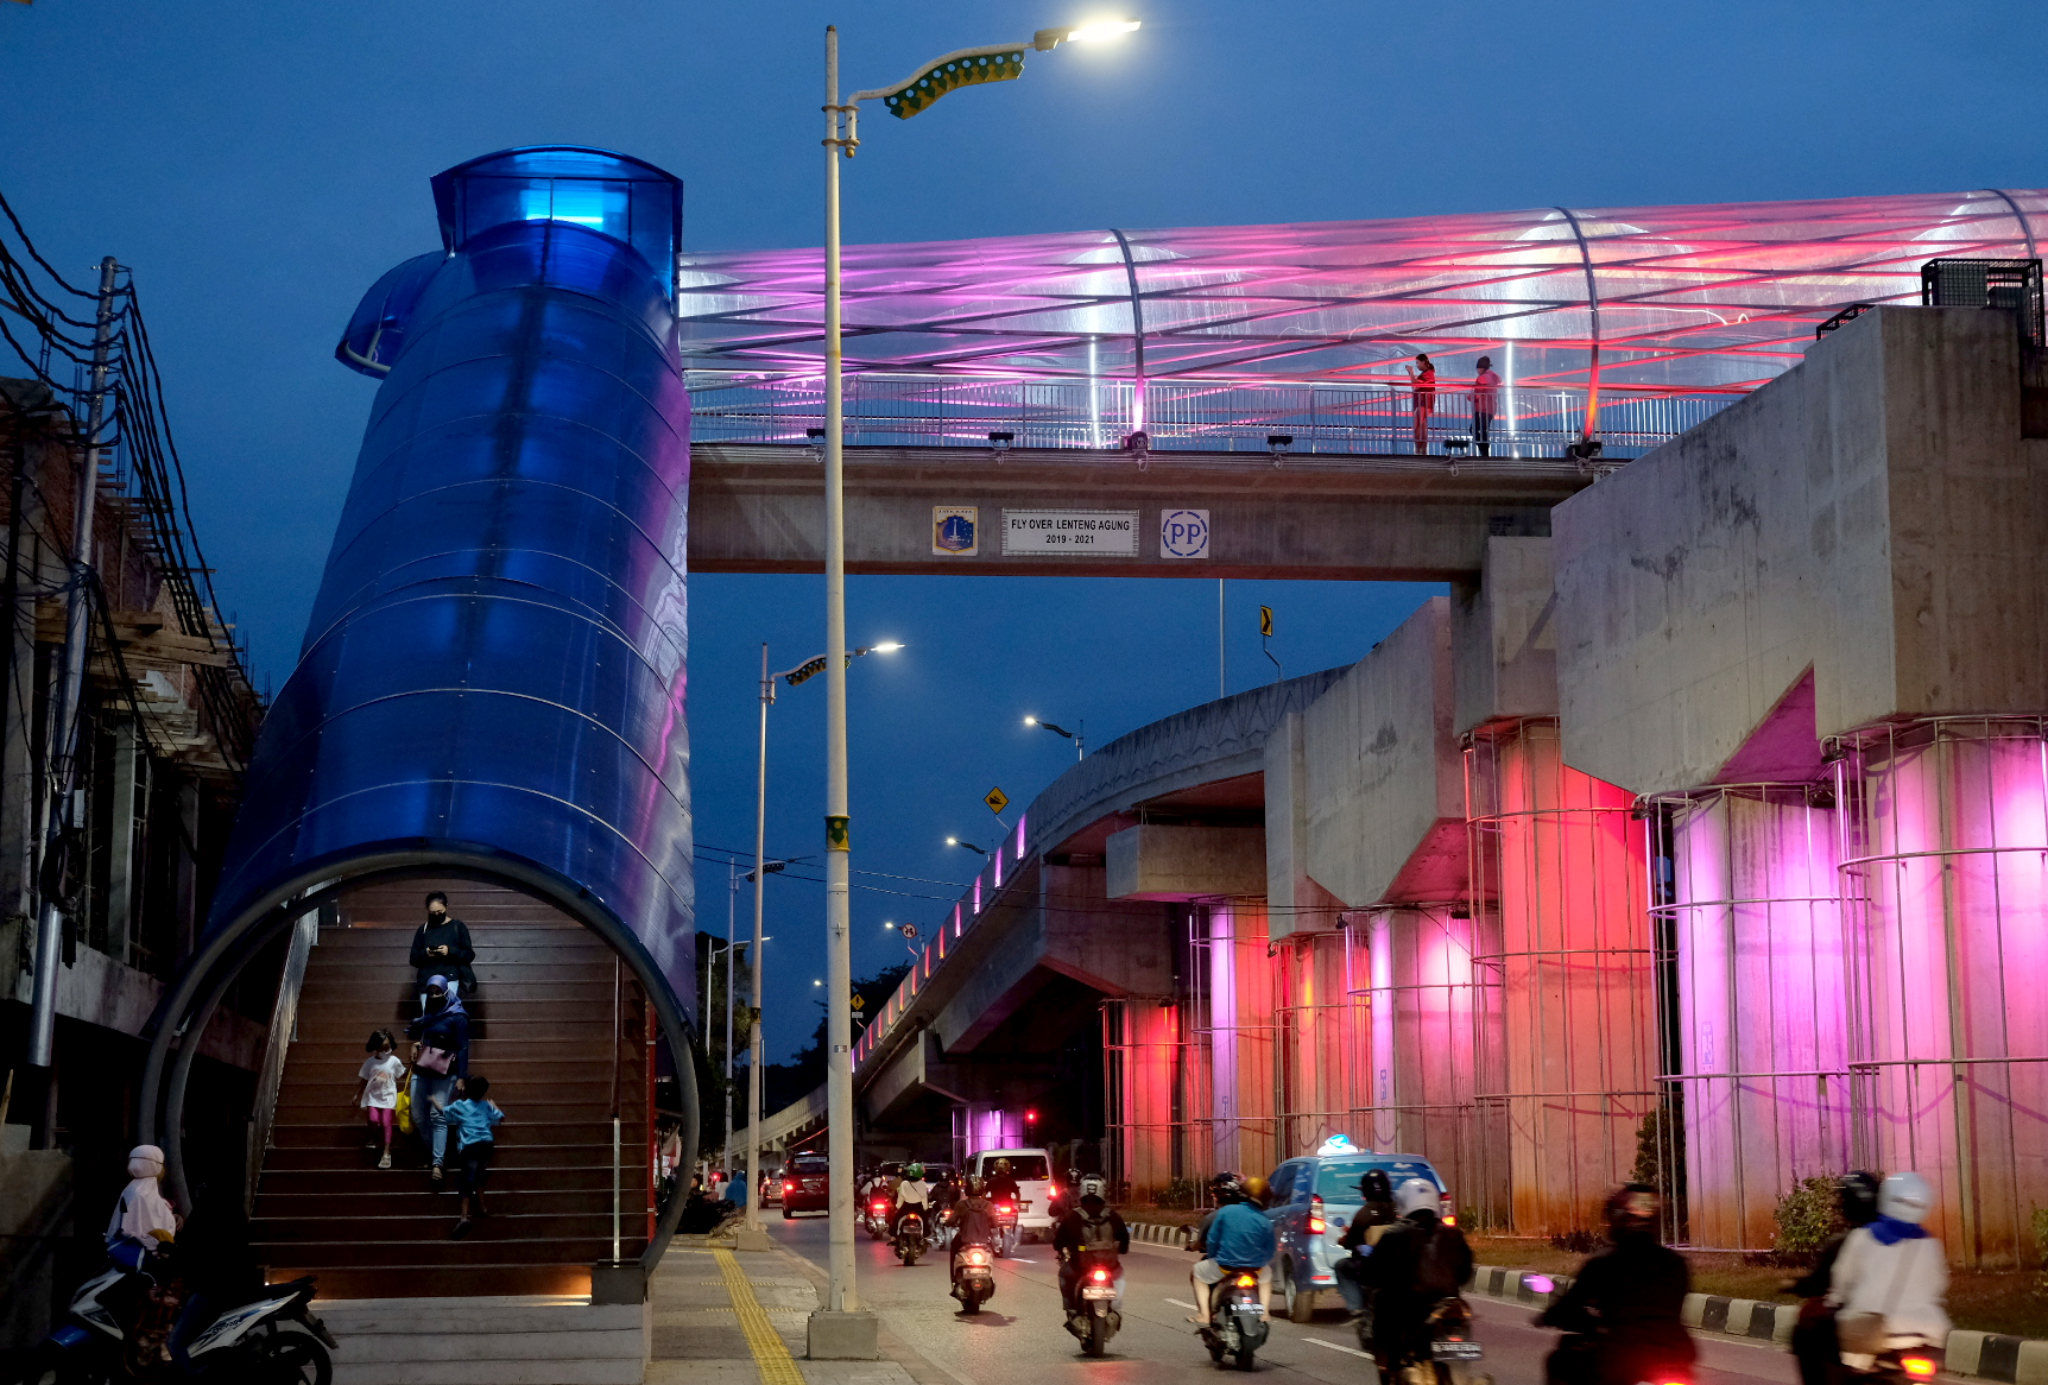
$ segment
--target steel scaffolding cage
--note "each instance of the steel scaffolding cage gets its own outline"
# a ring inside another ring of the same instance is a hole
[[[1474,1053],[1483,1189],[1507,1188],[1506,1217],[1488,1207],[1488,1218],[1524,1234],[1547,1234],[1594,1225],[1603,1196],[1634,1172],[1644,1123],[1656,1109],[1652,1043],[1653,978],[1640,832],[1634,828],[1631,795],[1564,765],[1558,721],[1547,717],[1494,722],[1471,735],[1465,758],[1475,969]]]
[[[1993,1265],[2031,1263],[2034,1211],[2048,1196],[2048,1006],[2040,986],[2048,955],[2048,717],[1946,716],[1890,723],[1855,731],[1827,743],[1836,768],[1843,908],[1850,925],[1851,1102],[1855,1115],[1852,1159],[1866,1167],[1919,1170],[1937,1191],[1937,1229],[1963,1263]]]

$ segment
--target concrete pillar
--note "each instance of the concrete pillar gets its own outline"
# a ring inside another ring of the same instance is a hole
[[[1775,1201],[1803,1177],[1841,1173],[1849,1168],[1847,980],[1844,971],[1842,919],[1836,889],[1836,824],[1831,809],[1811,806],[1805,784],[1704,789],[1657,804],[1669,825],[1673,893],[1664,913],[1674,962],[1665,1002],[1675,1006],[1680,1059],[1675,1088],[1683,1117],[1689,1241],[1698,1247],[1768,1250],[1775,1236]]]
[[[1182,1012],[1176,1004],[1147,998],[1108,1003],[1107,1011],[1111,1024],[1105,1056],[1110,1065],[1110,1141],[1117,1154],[1118,1176],[1129,1184],[1134,1201],[1161,1190],[1175,1178],[1175,1094],[1181,1078]]]
[[[1852,974],[1861,978],[1852,1013],[1858,1162],[1889,1170],[1916,1168],[1936,1189],[1936,1230],[1959,1260],[1988,1265],[2033,1263],[2032,1215],[2048,1187],[2048,975],[2048,724],[2039,718],[1957,718],[1890,724],[1844,738],[1849,754],[1838,766],[1843,804],[1841,882],[1851,927]]]
[[[123,719],[112,727],[112,792],[109,817],[109,880],[106,911],[107,952],[131,965],[137,964],[136,893],[134,880],[138,767],[138,733],[134,721]],[[159,965],[171,963],[174,958],[162,958]]]
[[[1281,1071],[1282,1117],[1277,1154],[1282,1158],[1309,1152],[1334,1133],[1358,1137],[1356,1110],[1363,1104],[1354,1090],[1359,1032],[1366,1014],[1365,997],[1354,992],[1350,982],[1350,942],[1347,933],[1340,931],[1301,933],[1275,948],[1273,963],[1283,990],[1279,1011],[1283,1023],[1278,1048]]]
[[[1494,1126],[1483,1138],[1492,1180],[1504,1158],[1511,1192],[1510,1219],[1518,1234],[1548,1234],[1596,1223],[1598,1203],[1634,1169],[1638,1128],[1654,1106],[1653,1001],[1642,826],[1631,819],[1632,796],[1564,765],[1556,721],[1536,717],[1481,729],[1468,756],[1468,810],[1474,856],[1475,913],[1480,913],[1475,960],[1488,989],[1476,1044],[1482,1064],[1497,1041],[1499,1065],[1483,1075],[1478,1099]]]
[[[1238,900],[1207,905],[1204,940],[1204,974],[1209,1066],[1209,1172],[1227,1170],[1250,1174],[1267,1174],[1278,1162],[1276,1107],[1276,997],[1268,951],[1264,901]]]

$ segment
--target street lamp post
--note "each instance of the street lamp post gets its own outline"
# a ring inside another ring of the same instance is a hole
[[[844,105],[840,99],[837,26],[826,30],[825,342],[825,579],[828,677],[826,811],[827,1054],[829,1218],[828,1286],[825,1302],[809,1319],[808,1354],[813,1359],[874,1359],[879,1355],[876,1319],[860,1312],[855,1276],[854,1115],[851,1062],[850,851],[845,672],[845,569],[840,214],[840,162],[858,147],[857,112],[862,100],[881,100],[896,117],[908,119],[958,85],[1020,77],[1026,48],[1049,52],[1065,41],[1105,38],[1137,29],[1136,21],[1116,21],[1072,28],[1040,30],[1029,43],[959,50],[939,58],[896,86],[856,92]]]
[[[767,1250],[768,1240],[759,1213],[761,1183],[759,1165],[762,1067],[766,1056],[762,1022],[762,954],[765,875],[783,870],[787,863],[765,859],[765,803],[767,783],[768,712],[775,700],[775,685],[778,678],[796,687],[823,669],[829,660],[822,654],[777,675],[770,672],[769,644],[762,642],[761,665],[754,870],[745,877],[754,885],[749,1082],[747,1113],[746,1176],[748,1180],[745,1219],[735,1245],[738,1250]],[[841,669],[854,658],[873,653],[892,653],[904,648],[902,642],[890,640],[854,649],[840,660]]]
[[[984,857],[988,855],[987,851],[975,844],[953,836],[948,836],[945,840],[945,845],[966,849]]]
[[[1085,758],[1085,721],[1077,722],[1077,730],[1070,731],[1060,725],[1039,719],[1034,715],[1026,715],[1023,719],[1025,725],[1039,727],[1071,741],[1074,745],[1077,761]]]

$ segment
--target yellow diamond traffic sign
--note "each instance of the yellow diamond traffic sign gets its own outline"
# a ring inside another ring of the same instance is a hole
[[[856,1011],[864,1009],[866,1004],[864,997],[860,993],[855,993],[851,998],[850,1004],[852,1009]]]
[[[992,812],[999,815],[1008,805],[1010,801],[1008,797],[999,787],[994,787],[984,798],[984,802],[991,808]]]

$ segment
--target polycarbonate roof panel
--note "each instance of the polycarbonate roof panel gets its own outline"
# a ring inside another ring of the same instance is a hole
[[[848,370],[1024,378],[1135,378],[1137,319],[1142,314],[1145,377],[1402,384],[1404,360],[1428,351],[1446,379],[1469,375],[1483,353],[1518,386],[1582,388],[1593,384],[1596,343],[1601,387],[1662,393],[1751,389],[1797,362],[1821,322],[1852,302],[1917,302],[1920,264],[1940,256],[2033,257],[2048,226],[2048,191],[2021,190],[1656,208],[1543,209],[1406,219],[1125,232],[1130,256],[1110,230],[949,242],[847,247],[843,257]],[[768,379],[822,372],[822,257],[817,249],[684,255],[681,264],[682,339],[689,366]]]

